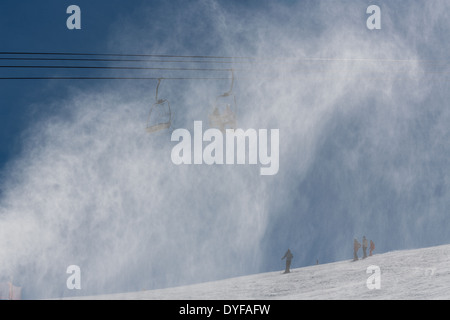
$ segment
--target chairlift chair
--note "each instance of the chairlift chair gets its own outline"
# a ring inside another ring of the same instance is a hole
[[[157,85],[156,90],[155,101],[151,106],[147,121],[146,132],[151,133],[159,131],[170,128],[171,125],[172,115],[169,101],[165,99],[158,99],[158,94],[159,86],[161,82],[162,78],[160,78]],[[154,115],[158,112],[159,114]]]
[[[232,79],[231,83],[230,90],[221,95],[219,95],[216,99],[213,110],[208,116],[209,122],[209,126],[212,128],[216,128],[224,132],[227,128],[236,129],[236,98],[232,92],[234,81],[234,73],[231,69],[232,75]],[[226,97],[231,97],[231,102],[229,101],[224,102]]]

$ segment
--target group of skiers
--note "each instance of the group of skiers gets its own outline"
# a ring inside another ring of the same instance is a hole
[[[369,244],[365,236],[363,236],[362,245],[358,242],[358,241],[355,237],[354,242],[354,259],[353,261],[359,260],[358,255],[358,251],[361,247],[361,245],[363,249],[363,259],[367,258],[367,256],[371,256],[375,248],[374,242],[371,239]],[[281,260],[286,259],[286,265],[284,273],[288,273],[290,272],[290,268],[293,257],[293,255],[289,248],[284,255],[281,259]],[[367,255],[367,248],[369,248],[369,254]],[[318,264],[318,260],[317,259],[316,264]]]
[[[370,248],[368,244],[368,242],[365,236],[363,236],[362,246],[363,250],[363,259],[367,258],[367,248],[369,247],[369,252],[369,256],[372,256],[372,254],[375,248],[374,242],[371,239],[370,242]],[[356,238],[354,240],[354,261],[358,260],[358,251],[360,247],[361,249],[361,242],[360,244]]]

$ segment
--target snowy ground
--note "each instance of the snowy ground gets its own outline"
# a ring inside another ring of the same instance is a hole
[[[284,274],[280,271],[252,275],[180,287],[128,293],[74,298],[75,299],[118,299],[122,300],[135,299],[187,300],[192,299],[206,300],[211,299],[239,299],[243,300],[264,299],[375,299],[450,299],[450,244],[422,249],[396,251],[375,255],[366,259],[353,262],[349,260],[338,262],[292,269],[290,274]],[[368,266],[376,266],[380,268],[379,279],[380,289],[368,287],[377,284],[376,273],[367,273]]]

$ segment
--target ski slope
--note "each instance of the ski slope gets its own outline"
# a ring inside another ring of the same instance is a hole
[[[220,299],[262,300],[289,299],[440,299],[450,299],[450,244],[420,249],[396,251],[380,254],[376,254],[363,260],[353,262],[349,260],[294,269],[288,274],[284,274],[280,271],[257,274],[185,286],[147,291],[73,298],[71,299],[84,299],[121,300],[134,299],[188,300],[195,299],[203,300]],[[375,273],[367,273],[369,265],[379,267],[379,289],[367,284],[368,278],[370,284],[376,284]]]

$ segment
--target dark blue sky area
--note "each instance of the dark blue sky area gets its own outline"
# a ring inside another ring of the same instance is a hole
[[[133,1],[131,6],[129,2],[116,0],[108,1],[79,1],[75,3],[71,1],[11,1],[7,0],[0,3],[0,34],[2,41],[1,52],[62,52],[99,53],[110,52],[107,41],[111,27],[121,23],[121,19],[128,19],[129,15],[135,15],[139,8],[145,1]],[[0,168],[20,151],[20,142],[21,133],[30,121],[50,115],[59,110],[54,110],[50,107],[45,110],[34,110],[31,105],[36,101],[50,101],[56,97],[61,97],[66,87],[64,84],[52,82],[51,86],[57,86],[57,89],[48,87],[48,83],[42,81],[2,80],[1,85],[0,126]],[[82,14],[81,30],[67,30],[66,21],[70,15],[66,13],[67,7],[73,4],[80,6]],[[45,70],[15,70],[13,74],[10,69],[1,69],[2,76],[40,76],[51,75]],[[13,63],[21,64],[20,61],[13,61]],[[123,49],[117,48],[116,53]],[[89,71],[82,74],[88,75]]]
[[[158,37],[145,40],[157,42],[158,38],[171,37],[171,30],[178,24],[174,17],[178,17],[182,6],[190,6],[189,2],[177,1],[152,1],[136,0],[131,2],[122,0],[100,1],[19,1],[5,0],[0,3],[0,34],[2,41],[1,52],[109,53],[141,54],[146,52],[137,51],[133,48],[118,46],[110,42],[110,33],[119,31],[123,25],[133,23],[138,31],[149,26],[157,30]],[[44,109],[35,110],[32,106],[35,101],[43,102],[63,97],[67,86],[65,82],[24,81],[20,80],[8,81],[2,80],[1,85],[0,126],[0,169],[20,151],[21,132],[26,128],[28,122],[57,113],[50,105]],[[66,13],[67,6],[77,4],[81,10],[81,30],[67,30],[66,21],[70,15]],[[52,76],[56,73],[43,69],[33,70],[1,69],[1,76]],[[265,5],[253,0],[242,5],[239,1],[221,4],[233,8],[237,14],[245,7],[246,14],[261,11]],[[202,55],[205,51],[199,52],[197,44],[198,38],[193,32],[192,36],[183,40],[189,48],[189,52],[179,52],[175,54]],[[95,81],[84,82],[76,81],[69,84],[72,85],[92,87]],[[89,70],[84,70],[77,75],[86,76],[93,74]],[[152,54],[173,54],[173,52],[152,52]],[[20,61],[10,61],[6,64],[21,64]],[[211,42],[210,50],[214,52],[214,42]],[[58,70],[57,75],[65,75],[64,71]],[[200,15],[199,20],[208,18]],[[22,63],[28,66],[34,62]],[[152,9],[148,10],[149,4]]]

